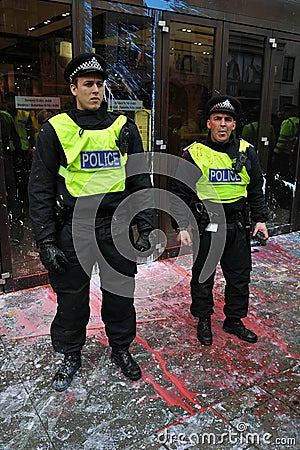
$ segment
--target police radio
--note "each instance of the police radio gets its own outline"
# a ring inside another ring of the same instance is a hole
[[[244,152],[239,152],[239,155],[235,163],[232,164],[233,171],[238,174],[239,173],[241,172],[247,160],[247,154]]]
[[[119,139],[115,141],[122,155],[128,153],[129,140],[129,136],[130,134],[129,129],[127,123],[121,128]]]

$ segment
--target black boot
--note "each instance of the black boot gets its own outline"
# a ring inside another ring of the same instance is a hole
[[[80,352],[75,352],[73,353],[65,354],[64,360],[58,370],[53,379],[52,386],[55,390],[61,392],[67,389],[70,385],[72,381],[74,375],[81,366],[81,356]]]
[[[197,328],[197,337],[200,342],[204,345],[211,345],[212,343],[211,323],[211,317],[207,317],[209,318],[199,318],[199,322]]]
[[[132,380],[137,380],[141,378],[141,370],[139,366],[136,362],[132,357],[128,349],[123,347],[112,347],[111,360],[112,362],[120,367],[122,371],[125,376]]]
[[[253,343],[257,342],[257,335],[253,332],[245,327],[243,323],[240,319],[230,318],[226,318],[223,324],[223,329],[228,333],[236,335],[240,339],[248,342]]]

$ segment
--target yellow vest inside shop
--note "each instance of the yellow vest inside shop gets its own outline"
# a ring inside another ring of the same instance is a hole
[[[65,180],[66,186],[70,194],[74,197],[80,197],[106,193],[111,192],[120,192],[125,190],[125,186],[126,174],[125,167],[127,160],[127,154],[122,155],[116,143],[119,137],[121,129],[127,120],[126,116],[120,114],[108,128],[101,130],[84,130],[77,125],[65,112],[49,118],[49,122],[53,127],[63,148],[67,161],[67,167],[59,166],[59,173]]]
[[[244,165],[240,173],[234,173],[233,166],[237,158],[232,159],[225,153],[216,151],[201,143],[194,143],[188,150],[196,165],[201,169],[202,175],[196,183],[196,188],[197,194],[200,200],[207,200],[216,203],[233,203],[247,196],[247,186],[250,182],[250,178]],[[250,145],[247,141],[240,140],[239,152],[244,152]]]
[[[24,150],[29,150],[30,148],[30,143],[27,128],[27,123],[29,119],[30,113],[30,111],[21,110],[17,110],[17,113],[15,119],[15,123],[16,129],[21,141],[21,149]]]

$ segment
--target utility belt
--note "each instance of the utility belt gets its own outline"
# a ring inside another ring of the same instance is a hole
[[[226,217],[226,222],[227,226],[233,225],[236,224],[240,230],[242,230],[250,228],[251,223],[250,222],[250,218],[247,209],[243,209],[245,210],[240,210],[233,213]]]
[[[221,214],[207,210],[204,204],[200,201],[198,201],[193,204],[193,210],[196,221],[198,225],[200,236],[204,232],[206,228],[209,223],[215,223],[213,224],[232,226],[237,223],[238,228],[242,230],[243,229],[250,228],[251,224],[248,205],[246,205],[240,210],[235,211],[227,215]]]
[[[226,223],[228,224],[241,222],[245,222],[245,212],[241,210],[239,210],[235,212],[230,214],[231,215],[226,216]]]
[[[74,211],[74,207],[69,206],[64,204],[63,195],[57,195],[56,199],[56,203],[54,209],[54,214],[56,222],[58,229],[62,228],[66,222],[68,222],[72,219]],[[108,219],[114,217],[115,209],[100,209],[96,213],[96,217],[89,217],[88,213],[87,216],[84,210],[82,214],[84,219],[95,219],[93,218],[102,219]],[[123,219],[124,214],[118,214],[119,219]]]

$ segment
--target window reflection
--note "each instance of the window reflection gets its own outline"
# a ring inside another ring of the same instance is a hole
[[[93,46],[97,53],[101,54],[107,61],[110,76],[107,85],[107,97],[110,109],[122,111],[134,119],[136,118],[136,113],[141,110],[151,112],[152,106],[153,78],[153,56],[152,33],[152,22],[150,19],[138,16],[118,13],[106,12],[95,10],[93,20]],[[149,149],[149,142],[145,147]]]
[[[69,100],[68,88],[63,79],[63,72],[66,62],[71,56],[70,7],[64,4],[35,0],[24,0],[20,2],[12,2],[8,0],[2,0],[0,6],[0,15],[6,19],[0,23],[0,112],[2,135],[2,155],[5,172],[5,186],[7,193],[7,204],[12,258],[13,276],[17,277],[40,272],[45,270],[40,263],[35,243],[32,238],[28,209],[27,190],[28,179],[37,135],[44,120],[59,110],[64,108]]]
[[[284,104],[281,116],[282,120],[281,121],[275,146],[273,152],[271,164],[272,164],[272,188],[273,197],[276,208],[290,210],[292,203],[296,172],[298,143],[299,135],[299,117],[297,105],[291,104]]]
[[[262,73],[262,69],[264,42],[264,38],[259,36],[248,34],[235,32],[231,31],[229,39],[229,44],[227,68],[227,94],[231,95],[238,98],[242,105],[242,114],[237,119],[236,135],[244,138],[254,145],[258,150],[258,135],[261,98]]]
[[[176,155],[180,155],[184,147],[190,144],[196,140],[201,140],[207,135],[206,122],[203,111],[204,105],[211,96],[212,86],[214,43],[214,30],[210,28],[193,25],[188,25],[172,22],[170,28],[169,71],[169,105],[168,128],[168,142],[169,152]]]
[[[299,88],[300,77],[299,64],[300,43],[291,41],[278,40],[277,44],[277,48],[274,55],[275,65],[275,81],[273,87],[272,110],[272,125],[274,129],[276,137],[276,142],[271,153],[268,172],[270,174],[268,186],[268,195],[271,212],[271,222],[273,226],[286,231],[290,231],[293,202],[295,196],[297,167],[299,163]]]

